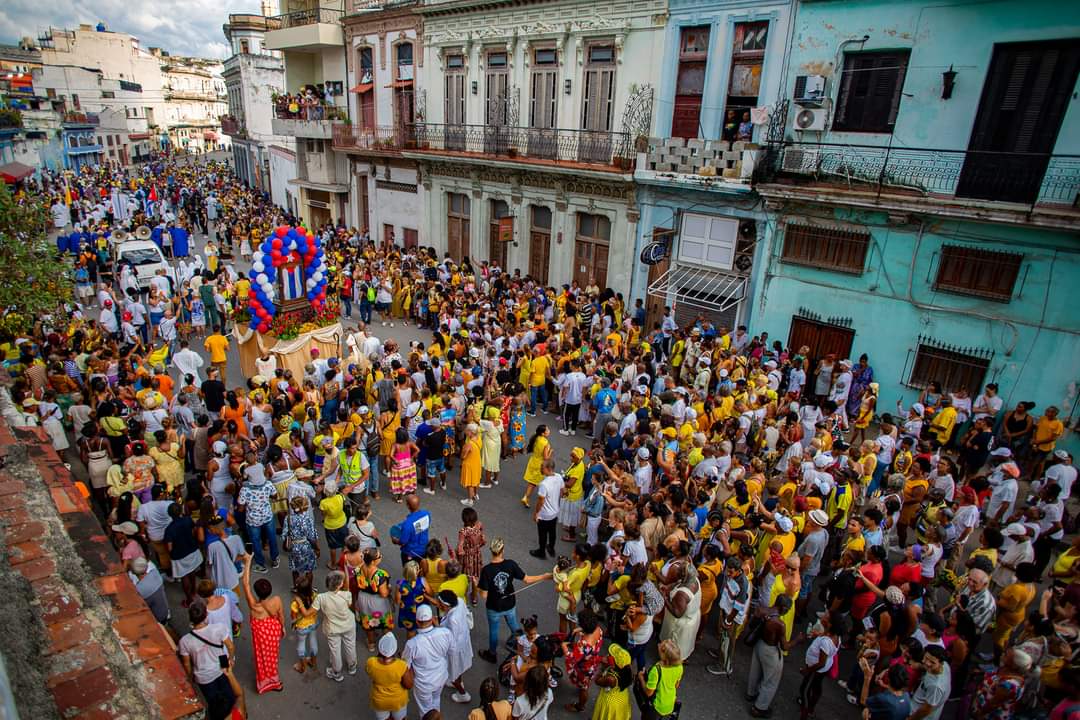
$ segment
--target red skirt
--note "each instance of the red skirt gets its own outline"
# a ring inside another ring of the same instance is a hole
[[[270,691],[283,689],[278,669],[280,642],[284,635],[283,629],[276,616],[261,619],[251,618],[251,624],[256,674],[256,690],[260,694]]]

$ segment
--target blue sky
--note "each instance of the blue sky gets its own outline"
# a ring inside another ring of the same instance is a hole
[[[36,38],[39,33],[50,26],[72,28],[84,23],[95,25],[102,20],[111,31],[125,32],[138,37],[144,47],[157,46],[173,54],[209,57],[224,59],[228,54],[222,27],[230,13],[245,12],[259,13],[260,0],[156,0],[150,3],[128,0],[0,0],[0,42],[13,44],[26,35]]]

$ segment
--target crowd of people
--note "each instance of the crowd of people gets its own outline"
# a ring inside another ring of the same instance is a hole
[[[670,309],[651,323],[640,300],[629,308],[620,293],[595,286],[542,287],[518,272],[372,240],[355,228],[319,227],[331,274],[328,295],[349,329],[335,358],[313,351],[301,378],[263,355],[256,375],[229,384],[230,319],[248,294],[248,280],[223,258],[237,245],[242,256],[289,217],[214,164],[184,169],[166,162],[138,174],[87,171],[44,186],[69,211],[60,234],[83,233],[70,260],[95,288],[21,337],[4,337],[3,409],[11,423],[44,425],[58,451],[78,450],[88,488],[138,589],[161,622],[171,625],[165,578],[179,582],[191,628],[177,646],[214,719],[244,713],[243,690],[234,673],[236,631],[249,625],[257,693],[283,690],[281,666],[343,682],[364,664],[374,717],[402,719],[413,702],[423,718],[440,717],[444,686],[454,703],[477,705],[469,720],[546,719],[559,685],[570,687],[565,710],[603,720],[677,717],[685,662],[703,656],[707,671],[743,686],[749,715],[770,716],[786,663],[800,666],[800,716],[811,717],[828,682],[872,720],[1080,716],[1080,546],[1067,505],[1077,475],[1072,456],[1057,445],[1065,431],[1057,409],[1024,402],[1007,411],[996,384],[977,389],[928,387],[910,407],[881,407],[870,356],[854,362],[698,320],[680,328]],[[216,232],[202,259],[184,263],[176,283],[133,284],[93,251],[100,235],[161,223]],[[545,573],[528,574],[481,522],[490,498],[520,491],[520,512],[537,526],[532,557],[545,560]],[[470,692],[463,675],[474,665],[471,632],[482,601],[488,636],[477,654],[491,675]],[[549,614],[519,618],[516,593],[539,583],[551,594]],[[433,515],[422,499],[442,492],[460,495],[460,518]],[[402,517],[383,537],[372,522],[373,502]],[[275,589],[265,574],[285,557],[292,587]],[[128,218],[117,214],[110,188],[138,197]],[[429,339],[398,344],[394,325],[419,327]],[[528,457],[523,477],[505,475],[501,464],[518,454]],[[390,544],[401,557],[401,577],[394,578],[382,561]],[[552,432],[573,439],[569,459],[556,457]]]

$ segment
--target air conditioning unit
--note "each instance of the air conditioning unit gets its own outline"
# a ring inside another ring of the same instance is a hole
[[[782,157],[781,169],[785,172],[801,174],[816,174],[820,160],[820,151],[816,149],[794,148],[788,148],[784,150]]]
[[[817,108],[803,107],[798,109],[795,115],[793,125],[793,129],[798,132],[806,132],[811,131],[820,132],[825,130],[827,115],[827,111],[823,108]]]
[[[825,77],[821,75],[801,75],[796,76],[793,97],[795,104],[814,106],[819,105],[825,100]]]

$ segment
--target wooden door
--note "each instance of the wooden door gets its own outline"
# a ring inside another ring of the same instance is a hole
[[[418,247],[418,232],[416,229],[408,228],[403,228],[403,233],[404,247],[408,249],[414,249]]]
[[[357,180],[358,196],[357,200],[358,224],[362,230],[366,232],[370,226],[369,222],[368,175],[357,175]]]
[[[507,243],[499,240],[499,220],[510,215],[507,203],[501,200],[490,200],[489,230],[489,261],[496,264],[505,271],[507,264]]]
[[[819,359],[830,353],[834,354],[837,359],[849,358],[855,332],[853,329],[828,324],[805,318],[793,317],[789,333],[788,346],[794,354],[803,345],[809,347],[807,373],[811,373]]]
[[[573,277],[580,287],[585,287],[594,282],[601,288],[606,287],[607,273],[608,245],[579,238],[575,242],[575,263]]]
[[[648,292],[645,299],[646,315],[644,329],[648,330],[653,324],[662,320],[667,299],[660,289],[656,293]],[[649,267],[647,288],[651,288],[670,268],[670,256],[664,258],[659,262]],[[659,241],[671,235],[671,229],[655,227],[653,231],[653,242]]]
[[[455,262],[460,263],[464,257],[468,255],[470,228],[469,216],[470,201],[467,195],[455,193],[448,193],[447,233],[447,252]]]
[[[508,56],[506,52],[495,52],[487,54],[487,67],[485,77],[485,98],[486,102],[485,133],[485,152],[492,154],[505,154],[509,145],[509,133],[508,129],[511,101],[509,87]]]
[[[394,233],[393,225],[383,223],[383,240],[386,245],[393,245],[395,240]]]
[[[1074,39],[1048,42],[996,44],[983,90],[978,112],[956,192],[961,197],[1031,203],[1037,199],[1080,68],[1080,45]]]
[[[541,285],[546,286],[548,282],[549,272],[549,263],[552,221],[552,213],[550,209],[544,206],[532,205],[530,209],[530,242],[528,268],[528,275]]]

